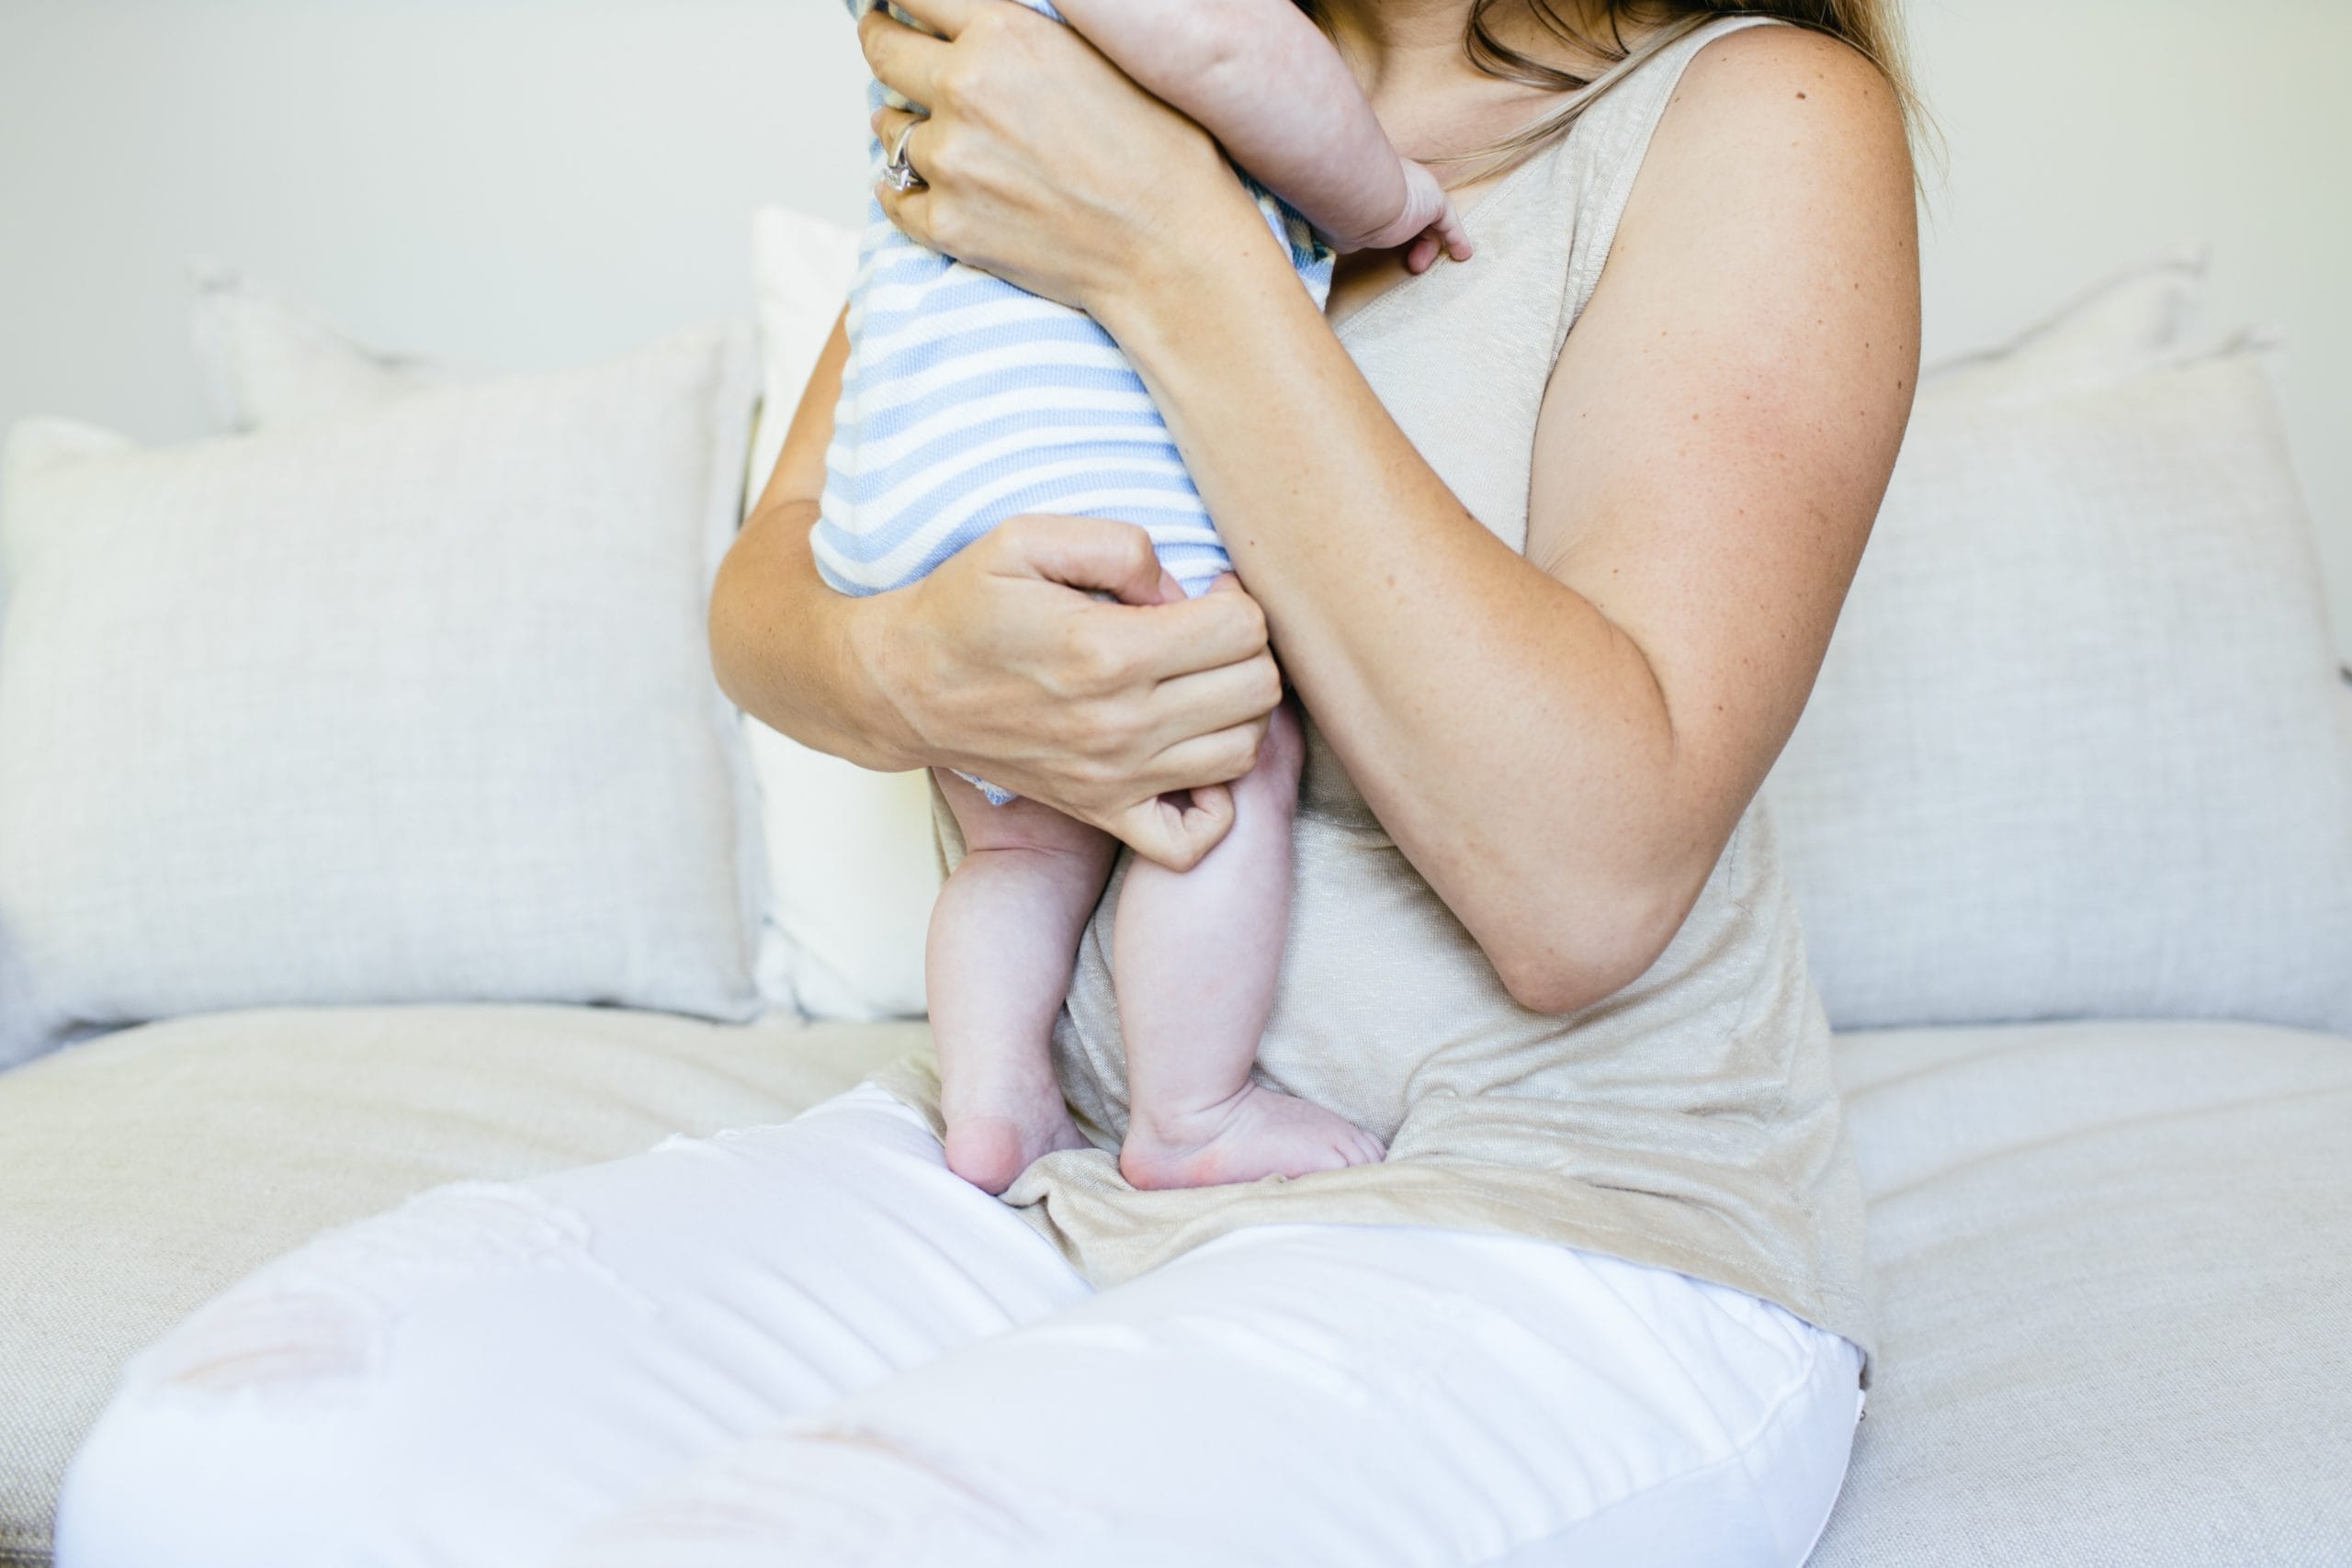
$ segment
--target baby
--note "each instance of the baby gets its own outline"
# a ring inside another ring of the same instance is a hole
[[[871,595],[915,581],[1002,521],[1031,513],[1114,518],[1146,529],[1162,565],[1161,603],[1210,591],[1233,566],[1141,378],[1091,319],[915,245],[876,204],[846,320],[850,346],[813,551],[821,574],[839,592]],[[1132,1104],[1120,1169],[1136,1188],[1203,1186],[1337,1168],[1382,1159],[1380,1142],[1337,1115],[1254,1080],[1251,1070],[1273,999],[1289,912],[1292,821],[1304,749],[1296,717],[1279,708],[1256,768],[1241,781],[1140,806],[1115,830],[1136,852],[1115,911],[1114,968]],[[1412,270],[1471,254],[1458,214],[1432,173],[1396,152],[1337,51],[1292,1],[1020,0],[1075,28],[1134,80],[1204,126],[1236,162],[1318,307],[1329,293],[1335,252],[1405,246]],[[1114,837],[966,774],[937,773],[968,852],[941,892],[930,928],[927,976],[951,1168],[996,1194],[1043,1154],[1086,1145],[1067,1113],[1049,1047],[1081,933],[1108,881]],[[876,177],[919,175],[877,143]],[[848,0],[860,16],[882,0]]]

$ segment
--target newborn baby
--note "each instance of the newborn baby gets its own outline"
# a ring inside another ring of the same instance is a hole
[[[1208,592],[1233,568],[1157,408],[1114,343],[1090,318],[921,247],[895,230],[875,204],[846,319],[850,345],[813,550],[821,575],[839,592],[870,595],[914,582],[1005,519],[1033,513],[1115,519],[1147,530],[1163,568],[1159,602]],[[1303,750],[1296,716],[1278,709],[1256,769],[1236,784],[1139,805],[1115,830],[1136,852],[1116,909],[1114,966],[1132,1102],[1120,1169],[1136,1188],[1199,1186],[1305,1174],[1381,1159],[1379,1141],[1333,1113],[1254,1080],[1251,1068],[1274,996],[1290,899],[1292,821]],[[1407,246],[1412,270],[1471,254],[1458,214],[1432,173],[1396,153],[1335,49],[1290,0],[1206,6],[1181,0],[1020,0],[1074,27],[1130,77],[1203,125],[1232,157],[1318,306],[1329,293],[1334,252]],[[1081,932],[1107,885],[1114,837],[967,774],[937,771],[967,849],[933,909],[926,964],[950,1168],[975,1185],[1000,1194],[1038,1156],[1086,1145],[1067,1114],[1049,1047]],[[914,179],[901,144],[876,150],[876,178]],[[848,0],[860,16],[882,0]]]

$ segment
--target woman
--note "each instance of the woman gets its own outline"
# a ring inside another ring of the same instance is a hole
[[[1407,156],[1454,164],[1478,256],[1408,281],[1393,256],[1353,264],[1317,316],[1215,147],[1051,23],[998,0],[905,0],[935,38],[874,16],[862,37],[876,74],[935,112],[908,143],[926,187],[885,199],[911,235],[1094,314],[1129,352],[1166,411],[1250,590],[1159,607],[1144,536],[1114,522],[1019,520],[905,592],[854,601],[822,588],[806,547],[843,350],[838,334],[713,605],[718,671],[746,708],[803,739],[876,767],[956,766],[1098,824],[1149,795],[1232,779],[1250,767],[1286,672],[1309,715],[1291,947],[1261,1070],[1387,1139],[1389,1161],[1283,1184],[1139,1193],[1114,1174],[1125,1095],[1103,915],[1087,935],[1057,1043],[1062,1085],[1094,1147],[1048,1156],[998,1203],[944,1169],[931,1074],[917,1062],[800,1120],[519,1185],[456,1188],[316,1244],[238,1288],[143,1357],[74,1469],[60,1531],[66,1568],[119,1563],[1487,1563],[1798,1564],[1841,1483],[1871,1337],[1859,1196],[1797,927],[1757,789],[1801,710],[1894,462],[1917,363],[1913,183],[1886,21],[1871,0],[1568,5],[1556,0],[1327,0],[1325,20]]]

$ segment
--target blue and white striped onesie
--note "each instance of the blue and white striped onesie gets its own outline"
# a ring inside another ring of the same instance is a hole
[[[1089,317],[920,246],[892,226],[876,199],[871,206],[846,321],[850,345],[812,549],[822,578],[838,591],[862,596],[915,582],[1007,518],[1031,513],[1104,517],[1147,529],[1167,570],[1195,596],[1232,568],[1207,511],[1143,381],[1109,335]],[[1306,220],[1252,182],[1250,187],[1318,306],[1328,299],[1334,257]],[[888,154],[876,141],[872,169],[877,183]],[[847,0],[860,17],[884,0]],[[1020,0],[1058,21],[1049,0]],[[877,82],[871,95],[876,107],[894,99]],[[992,801],[1011,797],[983,784]]]

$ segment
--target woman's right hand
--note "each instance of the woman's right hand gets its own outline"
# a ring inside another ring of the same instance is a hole
[[[1085,518],[1030,515],[1003,523],[910,587],[866,600],[854,622],[862,655],[925,755],[1108,830],[1145,856],[1181,871],[1197,863],[1230,829],[1233,809],[1223,785],[1250,771],[1282,688],[1261,610],[1231,577],[1194,601],[1160,567],[1146,532],[1128,524]]]

